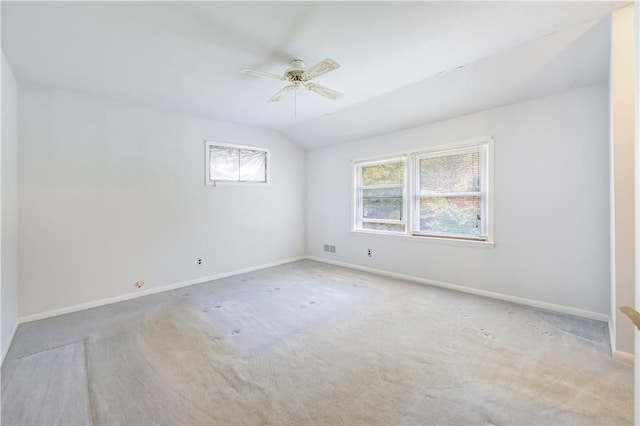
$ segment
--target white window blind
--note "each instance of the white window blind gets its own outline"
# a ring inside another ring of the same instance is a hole
[[[484,215],[483,188],[484,181],[483,158],[483,150],[481,146],[473,148],[432,153],[416,156],[416,172],[415,210],[414,233],[438,236],[443,235],[455,237],[477,238],[482,239],[484,234],[483,220]]]

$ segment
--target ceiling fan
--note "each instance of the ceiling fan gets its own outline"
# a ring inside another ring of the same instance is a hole
[[[250,75],[268,77],[288,82],[292,84],[286,86],[268,100],[273,102],[280,101],[284,96],[296,88],[303,87],[311,91],[333,100],[339,99],[344,94],[312,82],[310,80],[334,70],[341,66],[332,59],[328,58],[324,60],[308,69],[303,61],[299,59],[292,60],[289,68],[285,70],[283,75],[279,75],[251,69],[242,69],[241,73]]]

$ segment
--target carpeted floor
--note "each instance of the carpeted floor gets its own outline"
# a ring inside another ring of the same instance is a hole
[[[2,424],[128,424],[349,424],[633,424],[633,366],[610,359],[605,324],[314,262],[302,261],[147,297],[21,325],[2,369]]]

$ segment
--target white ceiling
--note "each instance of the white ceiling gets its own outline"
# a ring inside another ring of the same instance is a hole
[[[610,31],[608,14],[629,2],[136,2],[2,2],[2,48],[19,81],[63,89],[276,130],[306,149],[334,144],[605,81],[608,74]],[[329,56],[343,67],[313,81],[344,93],[344,98],[334,102],[303,89],[277,103],[265,102],[285,84],[281,81],[240,74],[239,69],[249,67],[281,75],[291,59],[301,58],[310,66]]]

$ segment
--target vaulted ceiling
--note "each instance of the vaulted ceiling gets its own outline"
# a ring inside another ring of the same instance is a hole
[[[334,144],[602,82],[608,78],[610,33],[609,14],[629,2],[238,2],[2,2],[2,48],[19,82],[42,85],[278,131],[307,150]],[[249,67],[280,75],[293,59],[303,59],[310,66],[328,57],[340,62],[341,68],[317,78],[316,82],[346,94],[337,102],[300,89],[278,102],[267,102],[286,82],[241,74],[240,69]]]

